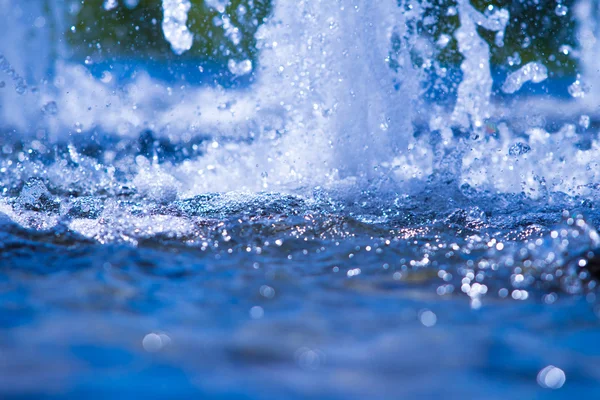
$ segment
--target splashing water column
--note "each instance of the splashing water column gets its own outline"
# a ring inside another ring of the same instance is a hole
[[[411,100],[417,93],[418,79],[408,59],[408,51],[391,55],[391,43],[393,35],[403,38],[405,34],[405,20],[396,1],[373,2],[357,0],[334,1],[300,1],[292,4],[281,1],[275,4],[274,16],[258,32],[262,68],[259,75],[258,91],[265,98],[279,98],[283,104],[287,135],[299,130],[298,140],[306,145],[308,153],[317,153],[340,176],[369,178],[379,173],[374,170],[383,162],[389,161],[400,152],[406,151],[408,139],[412,136],[411,116]],[[389,66],[390,56],[401,66],[396,71]]]
[[[600,56],[600,3],[592,0],[579,0],[574,8],[574,10],[578,23],[576,35],[580,50],[574,55],[578,56],[581,66],[581,73],[574,82],[569,89],[570,94],[574,97],[593,107],[597,103],[600,96],[600,88],[597,86],[600,81],[599,54]]]
[[[0,91],[0,125],[21,130],[32,130],[39,119],[39,101],[32,92],[37,91],[41,82],[49,76],[52,70],[57,45],[55,34],[53,7],[58,0],[15,2],[7,0],[0,0],[0,82],[4,82]],[[25,42],[27,51],[23,51]]]
[[[347,15],[340,15],[342,44],[329,62],[339,78],[332,83],[333,92],[326,86],[325,92],[334,93],[335,110],[331,126],[335,140],[337,165],[342,170],[342,174],[370,179],[381,177],[379,169],[382,163],[389,163],[396,156],[406,153],[408,144],[413,135],[412,120],[412,100],[417,97],[419,81],[410,61],[407,48],[395,55],[391,51],[393,37],[400,41],[404,40],[406,19],[402,16],[396,1],[379,2],[375,4],[371,1],[362,1],[347,5]],[[390,58],[396,62],[397,69],[390,67]]]
[[[505,29],[509,19],[509,12],[503,9],[496,10],[484,15],[475,9],[468,0],[459,0],[458,9],[460,20],[460,26],[455,33],[459,50],[464,58],[461,67],[463,77],[458,89],[458,96],[452,117],[452,121],[458,126],[465,129],[471,127],[477,131],[483,127],[485,120],[491,116],[492,109],[490,98],[493,82],[490,70],[490,53],[488,44],[478,34],[477,27],[482,27],[488,30],[496,32],[496,45],[502,46]]]

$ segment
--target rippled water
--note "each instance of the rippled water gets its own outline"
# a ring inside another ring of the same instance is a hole
[[[444,396],[533,397],[543,393],[537,374],[547,365],[557,365],[567,378],[559,394],[593,396],[597,390],[598,334],[600,329],[595,286],[597,234],[587,223],[597,225],[599,216],[590,205],[577,199],[552,196],[542,203],[517,195],[500,196],[456,190],[438,183],[412,194],[365,192],[350,200],[320,190],[307,197],[269,193],[207,194],[166,203],[147,202],[134,194],[71,198],[52,195],[40,181],[28,181],[17,197],[5,199],[0,258],[2,361],[0,386],[4,395],[25,394],[76,397],[134,396],[173,397],[202,395],[217,398],[335,398]]]
[[[77,15],[80,6],[57,0],[10,8],[0,0],[0,33],[7,33],[0,41],[0,383],[1,398],[370,398],[593,398],[600,395],[600,317],[597,288],[600,266],[597,160],[600,154],[593,58],[596,29],[592,2],[577,2],[581,76],[557,79],[545,59],[511,67],[502,80],[491,72],[490,49],[503,47],[510,12],[492,5],[482,12],[465,0],[443,10],[461,25],[454,33],[434,40],[418,30],[432,6],[419,1],[302,1],[292,5],[277,0],[265,21],[253,22],[258,60],[251,59],[240,45],[249,33],[241,24],[253,11],[226,1],[206,1],[225,42],[220,49],[229,60],[213,69],[190,58],[165,74],[189,76],[164,81],[160,61],[70,59],[52,35],[50,15]],[[178,58],[202,41],[186,24],[198,1],[162,0],[163,21],[154,23]],[[453,40],[462,59],[458,78],[435,58]],[[104,1],[97,4],[105,13],[145,6],[137,2]],[[546,95],[526,96],[521,89],[533,85]],[[14,44],[26,39],[36,51],[26,52]],[[83,28],[60,19],[67,34]],[[572,11],[562,4],[554,13],[561,18]],[[548,89],[561,84],[572,99]]]

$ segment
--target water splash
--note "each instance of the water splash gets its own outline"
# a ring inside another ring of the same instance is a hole
[[[257,33],[259,57],[228,57],[226,66],[237,80],[244,75],[251,84],[228,89],[218,86],[194,87],[190,81],[167,84],[141,68],[119,82],[116,62],[94,77],[88,68],[66,56],[55,58],[55,70],[37,93],[1,88],[0,187],[0,264],[7,307],[0,308],[9,340],[2,350],[12,360],[32,368],[32,374],[3,374],[22,381],[35,395],[45,388],[56,394],[56,380],[81,389],[97,392],[103,363],[89,363],[89,375],[70,374],[81,362],[66,366],[64,379],[47,379],[59,360],[102,359],[97,348],[146,363],[138,352],[164,352],[175,373],[206,370],[192,355],[207,349],[218,370],[230,368],[233,384],[222,387],[247,387],[253,371],[287,370],[286,383],[298,380],[298,366],[305,370],[326,369],[319,387],[342,397],[370,396],[381,387],[381,397],[410,388],[410,382],[393,380],[361,358],[365,353],[379,366],[398,371],[398,359],[422,360],[418,369],[440,375],[438,396],[457,386],[443,375],[456,365],[439,365],[439,360],[472,360],[474,346],[464,346],[465,332],[476,333],[471,342],[485,353],[493,343],[504,367],[533,371],[527,386],[516,373],[515,386],[534,388],[536,370],[542,388],[559,388],[570,377],[563,390],[584,390],[597,365],[587,359],[588,346],[564,349],[576,342],[571,331],[559,347],[553,338],[539,345],[540,327],[561,330],[566,320],[598,331],[598,324],[588,304],[596,302],[600,239],[596,230],[600,216],[594,205],[600,194],[596,113],[573,107],[575,117],[555,112],[577,102],[558,100],[543,114],[534,99],[493,97],[489,45],[479,33],[483,28],[495,34],[495,45],[501,47],[509,13],[492,8],[480,13],[467,0],[459,1],[460,30],[435,39],[423,32],[426,5],[415,1],[311,0],[288,2],[280,0]],[[211,23],[223,26],[228,44],[248,39],[230,14],[231,2],[215,0],[205,2],[220,15]],[[175,36],[191,34],[185,25],[191,2],[178,2],[184,12],[164,32],[176,55],[193,45]],[[461,77],[454,81],[436,58],[436,49],[453,47],[455,39],[464,58]],[[545,75],[540,61],[515,71],[505,82],[505,91],[515,93],[527,81],[541,81]],[[457,104],[424,98],[429,69],[434,71],[437,88],[450,91],[458,84]],[[32,85],[42,82],[14,50],[11,66]],[[344,378],[355,368],[368,378],[360,385],[339,385],[331,374]],[[88,329],[100,320],[118,334],[116,340]],[[497,375],[464,381],[479,382],[481,391],[497,382]],[[469,377],[483,365],[477,360],[457,372]],[[390,349],[409,342],[409,347],[390,356]],[[305,315],[301,329],[287,324]],[[163,333],[157,323],[167,324],[175,332]],[[414,376],[414,361],[402,366]],[[487,335],[509,329],[514,335]],[[53,381],[41,386],[34,376]],[[349,327],[341,335],[332,325]],[[136,0],[118,3],[135,8]],[[558,297],[576,295],[561,304]],[[561,368],[550,366],[558,356]],[[12,38],[27,37],[24,29]],[[513,56],[511,67],[522,63]]]
[[[458,88],[457,100],[452,117],[453,122],[463,128],[472,127],[477,130],[483,127],[486,120],[490,118],[493,110],[490,103],[493,81],[490,70],[490,53],[488,44],[478,34],[477,27],[481,27],[490,31],[496,32],[495,44],[500,47],[503,45],[504,31],[509,20],[509,12],[504,9],[495,9],[492,5],[489,13],[483,14],[479,12],[466,0],[459,0],[458,5],[458,10],[461,26],[455,31],[455,37],[458,43],[458,48],[464,59],[461,65],[463,76]]]
[[[329,167],[344,175],[370,177],[381,162],[391,162],[393,157],[404,153],[412,136],[412,121],[411,102],[418,94],[418,78],[410,63],[408,49],[393,51],[392,40],[406,40],[406,18],[395,1],[378,2],[377,6],[367,1],[344,1],[333,3],[322,1],[302,1],[292,6],[279,1],[270,22],[259,29],[258,35],[261,52],[261,65],[265,66],[259,77],[260,98],[279,98],[289,119],[285,129],[302,131],[304,145],[308,145],[307,152],[319,151]],[[328,152],[333,157],[327,160]]]
[[[427,79],[413,60],[415,52],[424,58],[423,66],[435,64],[432,40],[419,34],[414,21],[421,21],[426,6],[415,1],[370,3],[357,0],[331,3],[313,0],[292,5],[275,1],[273,10],[257,32],[259,59],[231,58],[226,65],[233,75],[249,77],[253,85],[232,91],[218,87],[168,86],[140,69],[129,82],[119,83],[108,68],[98,80],[83,66],[58,58],[51,81],[40,87],[40,93],[17,96],[15,91],[2,90],[3,123],[27,137],[41,136],[42,148],[51,148],[54,142],[78,140],[96,132],[135,142],[142,131],[151,130],[156,138],[187,149],[187,143],[202,143],[185,162],[169,166],[130,165],[150,176],[156,167],[172,179],[165,180],[167,188],[175,178],[179,197],[209,191],[242,188],[249,190],[293,190],[358,182],[363,188],[392,183],[405,190],[408,181],[425,180],[434,170],[447,169],[455,182],[496,191],[523,192],[536,197],[544,187],[577,195],[591,195],[597,144],[593,137],[582,148],[583,137],[576,132],[580,115],[561,129],[550,131],[545,127],[549,110],[521,117],[519,107],[509,110],[491,102],[490,46],[477,33],[482,28],[495,34],[494,46],[502,45],[509,12],[492,7],[480,13],[467,1],[460,2],[456,10],[462,26],[453,35],[439,36],[446,46],[454,38],[464,59],[461,66],[463,74],[458,83],[457,99],[453,109],[423,101],[422,88]],[[176,31],[193,40],[185,23],[191,2],[163,2],[174,16],[165,27],[165,37]],[[231,42],[244,30],[233,25],[229,1],[211,1],[206,5],[219,13],[213,24],[229,24],[224,35]],[[543,65],[529,64],[511,74],[504,88],[516,91],[525,80],[542,80]],[[582,96],[589,91],[583,75],[570,90],[575,96]],[[466,143],[457,137],[466,133],[482,140]],[[13,69],[26,76],[18,58]],[[587,127],[593,126],[594,114],[588,111]],[[557,159],[569,160],[581,168],[573,168]],[[439,66],[437,80],[448,79]],[[530,148],[529,152],[514,152],[515,148]],[[450,157],[440,157],[438,151],[447,152]],[[440,132],[442,147],[435,145]],[[422,120],[431,120],[426,130]]]
[[[530,62],[525,65],[516,71],[512,72],[506,79],[502,87],[502,91],[509,94],[517,92],[527,82],[539,83],[547,79],[548,75],[547,69],[543,64],[536,62]]]
[[[227,65],[230,72],[235,75],[240,76],[246,75],[252,72],[253,66],[251,60],[245,60],[238,62],[230,58]]]
[[[15,88],[15,92],[20,95],[25,94],[28,88],[26,81],[21,75],[19,75],[4,56],[0,54],[0,72],[6,73],[9,77],[9,78],[13,80]]]
[[[192,48],[194,37],[186,25],[191,4],[189,0],[162,0],[163,16],[162,29],[165,37],[170,44],[173,51],[179,56]]]
[[[110,11],[114,9],[118,6],[118,4],[117,0],[105,0],[103,6],[106,11]]]

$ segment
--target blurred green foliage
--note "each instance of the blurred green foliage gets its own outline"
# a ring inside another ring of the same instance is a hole
[[[121,0],[115,9],[107,12],[103,7],[104,0],[84,0],[74,22],[75,29],[67,32],[68,41],[77,57],[90,57],[94,60],[104,60],[123,56],[157,60],[194,58],[222,62],[228,59],[256,59],[257,53],[254,35],[258,28],[271,11],[271,0],[231,0],[225,11],[233,24],[241,31],[242,41],[238,47],[226,38],[224,29],[214,22],[220,17],[218,12],[204,4],[204,0],[191,0],[192,7],[189,13],[188,26],[195,36],[193,49],[179,57],[174,55],[163,36],[161,28],[162,12],[160,0],[140,0],[138,6],[130,9]],[[515,69],[514,60],[520,60],[521,65],[531,61],[541,61],[547,66],[551,74],[558,76],[574,74],[575,60],[559,51],[560,46],[566,44],[576,48],[574,31],[575,23],[572,10],[574,0],[524,0],[520,1],[498,0],[492,1],[472,0],[473,6],[484,13],[489,6],[509,9],[511,18],[506,31],[505,44],[502,48],[494,45],[494,33],[480,28],[479,34],[489,42],[492,55],[492,64],[501,68]],[[441,49],[437,57],[443,66],[457,66],[461,59],[453,34],[459,24],[459,16],[448,11],[457,6],[455,0],[422,0],[426,10],[423,20],[417,22],[416,29],[422,35],[438,40],[441,35],[448,35],[451,39],[447,46]],[[569,10],[565,16],[555,10],[559,4]],[[237,12],[240,6],[246,9],[245,13]]]
[[[230,58],[239,59],[256,59],[256,48],[255,33],[265,17],[270,13],[270,0],[232,0],[226,8],[226,12],[234,26],[240,30],[242,40],[236,47],[226,38],[224,28],[214,21],[221,17],[218,12],[204,4],[203,0],[190,0],[192,7],[188,15],[188,27],[194,35],[194,43],[191,50],[178,57],[173,54],[168,43],[164,38],[161,27],[163,11],[160,0],[140,0],[136,7],[129,8],[121,2],[113,9],[108,11],[103,8],[104,0],[84,0],[74,22],[75,29],[69,28],[66,35],[71,48],[77,57],[90,57],[94,60],[103,60],[125,55],[142,59],[152,59],[161,60],[167,58],[187,59],[192,58],[222,62]],[[239,12],[240,9],[247,12]]]

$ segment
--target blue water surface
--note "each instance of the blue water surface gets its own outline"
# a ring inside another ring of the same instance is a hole
[[[152,215],[191,220],[197,227],[192,234],[150,235],[144,234],[100,243],[67,228],[74,217],[111,226],[106,214],[82,210],[77,197],[58,193],[61,211],[42,198],[32,204],[26,188],[40,183],[35,180],[5,199],[34,225],[27,227],[0,217],[0,391],[2,398],[183,398],[248,399],[313,398],[317,399],[402,398],[594,398],[600,394],[600,345],[597,339],[600,332],[594,276],[595,254],[586,232],[598,224],[600,216],[590,204],[558,194],[536,201],[521,195],[494,195],[437,183],[407,194],[364,192],[351,201],[320,191],[307,196],[266,193],[252,195],[210,194],[159,205],[131,194],[121,194],[118,204],[130,221]],[[548,389],[538,382],[539,371],[550,365],[560,368],[567,378],[560,389]],[[54,216],[63,221],[48,229],[36,228],[34,223]],[[462,288],[468,289],[486,287],[483,295],[467,295]],[[113,199],[98,195],[95,208]],[[549,252],[555,252],[558,261],[547,261]],[[590,269],[578,266],[584,258]]]

